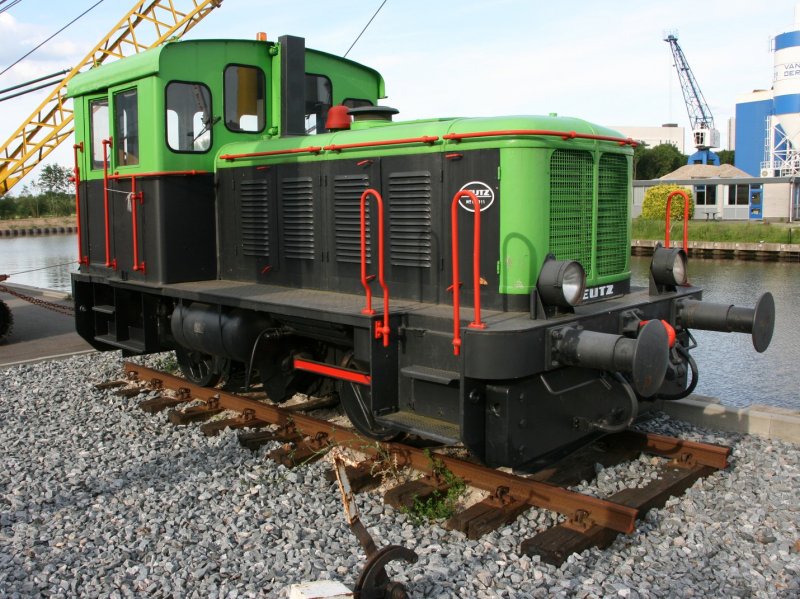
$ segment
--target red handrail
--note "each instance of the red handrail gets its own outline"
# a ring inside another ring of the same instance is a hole
[[[322,148],[318,146],[311,146],[303,148],[298,148],[258,152],[235,154],[226,154],[219,157],[221,159],[232,161],[245,158],[267,156],[292,154],[301,153],[318,153],[322,151]]]
[[[376,199],[378,207],[378,278],[383,291],[383,298],[384,310],[382,327],[376,323],[375,338],[383,337],[383,346],[388,348],[390,331],[389,322],[389,293],[384,276],[384,228],[383,203],[381,195],[377,190],[370,188],[363,192],[360,199],[360,232],[361,254],[361,283],[365,290],[366,303],[362,313],[367,314],[374,314],[371,303],[372,294],[369,285],[369,280],[366,273],[366,200],[371,195]]]
[[[81,227],[80,196],[80,170],[78,158],[78,151],[83,152],[84,145],[82,141],[81,143],[73,145],[74,159],[73,179],[75,186],[76,218],[76,223],[78,247],[78,263],[82,265],[89,265],[89,257],[83,255]]]
[[[372,147],[391,145],[397,145],[417,143],[426,143],[431,144],[437,141],[440,136],[420,136],[422,137],[410,138],[392,139],[388,140],[372,141],[344,144],[332,144],[322,147],[327,151],[340,151],[344,149]]]
[[[106,258],[105,263],[105,267],[113,267],[116,271],[116,260],[111,261],[110,250],[110,235],[109,212],[109,198],[108,194],[109,190],[108,155],[108,149],[113,143],[113,136],[102,140],[103,152],[103,179],[104,183],[103,188],[104,214],[105,240],[105,254]]]
[[[314,361],[294,357],[293,364],[294,369],[310,372],[333,378],[363,385],[371,385],[371,375],[348,369]]]
[[[141,173],[125,173],[121,174],[117,173],[108,176],[109,179],[114,180],[120,180],[128,178],[142,178],[162,176],[185,176],[203,174],[208,174],[208,171],[196,170],[187,170],[183,171],[157,171]]]
[[[443,135],[442,139],[457,141],[470,138],[502,136],[558,136],[565,140],[579,138],[614,142],[620,145],[628,145],[635,147],[639,144],[631,138],[623,138],[600,135],[579,133],[572,131],[567,132],[551,130],[536,130],[521,129],[517,130],[500,130],[479,132],[463,133],[452,133]]]
[[[133,255],[133,271],[141,271],[144,275],[145,269],[145,263],[139,261],[138,240],[138,231],[137,204],[143,202],[143,192],[136,192],[136,177],[131,177],[131,192],[129,196],[129,200],[131,204]]]
[[[108,181],[115,180],[131,179],[131,191],[128,199],[131,203],[132,234],[133,248],[133,271],[145,273],[145,262],[139,260],[138,228],[138,217],[137,204],[143,204],[143,192],[136,190],[136,179],[161,176],[191,176],[201,174],[207,174],[208,171],[196,170],[172,171],[158,171],[139,173],[121,173],[108,174],[107,169],[108,163],[106,154],[104,158],[104,201],[106,205],[106,234],[108,239]],[[104,147],[111,144],[111,138],[103,141]],[[116,259],[113,264],[116,270]]]
[[[668,195],[666,206],[665,241],[665,246],[670,247],[671,208],[671,202],[673,197],[677,195],[683,196],[684,200],[684,210],[683,247],[684,251],[688,253],[688,230],[689,208],[689,198],[687,193],[682,190],[675,190]]]
[[[468,326],[472,328],[482,329],[487,327],[481,320],[480,306],[480,203],[474,193],[468,190],[461,190],[454,195],[451,205],[451,220],[452,264],[453,282],[452,286],[453,298],[453,312],[454,326],[453,337],[454,355],[460,355],[461,340],[460,329],[460,298],[458,224],[458,201],[465,196],[471,199],[474,213],[473,224],[474,231],[473,240],[473,282],[474,304],[474,319]]]

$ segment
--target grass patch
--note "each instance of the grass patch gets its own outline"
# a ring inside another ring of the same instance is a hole
[[[402,509],[411,519],[413,524],[418,526],[429,522],[448,519],[455,514],[459,499],[463,496],[466,490],[466,485],[463,479],[452,473],[441,460],[434,458],[430,451],[426,449],[425,454],[430,461],[434,479],[439,480],[448,488],[445,492],[437,490],[431,495],[425,499],[415,498],[411,507]]]
[[[784,223],[711,221],[689,220],[689,239],[696,241],[757,243],[761,242],[770,243],[800,243],[800,228]],[[637,218],[632,221],[632,238],[644,240],[664,240],[664,220],[652,220]],[[683,222],[673,220],[671,224],[671,239],[682,238]]]

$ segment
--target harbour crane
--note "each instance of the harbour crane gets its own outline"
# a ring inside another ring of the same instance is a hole
[[[182,36],[220,5],[223,0],[153,0],[146,4],[146,0],[138,0],[135,4],[108,34],[104,36],[84,58],[70,70],[41,103],[0,148],[0,196],[5,194],[64,140],[72,136],[73,111],[66,97],[67,85],[74,75],[87,68],[93,68],[108,60],[117,59],[155,47],[169,39]]]
[[[688,164],[711,164],[719,166],[719,157],[711,149],[720,147],[720,134],[714,125],[714,120],[710,110],[683,52],[678,42],[677,33],[670,33],[663,39],[670,45],[681,86],[684,99],[692,129],[693,140],[697,151],[689,157]]]

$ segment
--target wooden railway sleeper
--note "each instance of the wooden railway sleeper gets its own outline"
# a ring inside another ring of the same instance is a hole
[[[444,525],[448,528],[465,533],[469,539],[475,540],[490,532],[513,522],[522,513],[530,508],[528,502],[512,497],[507,486],[499,486],[492,495],[450,518]]]
[[[327,433],[321,431],[312,436],[306,437],[295,442],[290,442],[285,444],[279,448],[269,452],[268,457],[278,463],[290,468],[314,462],[323,457],[332,446]]]
[[[182,411],[178,410],[172,410],[169,414],[169,419],[172,424],[180,426],[207,419],[224,411],[220,404],[219,395],[215,395],[205,400],[203,404],[190,407]]]
[[[254,410],[247,408],[236,416],[220,420],[205,423],[201,427],[201,432],[207,436],[216,436],[222,431],[227,428],[235,429],[246,428],[258,428],[269,425],[269,423],[256,417]]]

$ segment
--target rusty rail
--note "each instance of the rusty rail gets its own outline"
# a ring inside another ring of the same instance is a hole
[[[249,409],[256,419],[284,427],[293,427],[299,434],[317,439],[324,438],[326,443],[350,448],[374,458],[390,454],[399,467],[408,466],[424,474],[433,475],[434,468],[430,458],[423,450],[396,443],[379,443],[325,421],[215,389],[194,385],[178,377],[130,363],[125,363],[124,368],[127,375],[142,381],[158,380],[164,388],[177,389],[186,388],[193,397],[222,408],[242,412]],[[639,511],[633,508],[574,492],[546,483],[524,478],[452,457],[437,454],[436,459],[457,476],[461,477],[468,485],[494,493],[501,489],[508,496],[532,506],[556,511],[572,519],[579,519],[623,533],[632,533]]]

